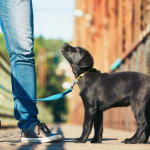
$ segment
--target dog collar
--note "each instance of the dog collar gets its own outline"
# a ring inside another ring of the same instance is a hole
[[[81,77],[92,69],[93,68],[90,69],[87,71],[83,73],[76,78],[77,80]]]
[[[78,79],[91,70],[92,68],[87,71],[83,73],[73,80],[73,84],[71,85],[70,89],[73,89],[74,85],[78,83]],[[76,80],[77,80],[77,81],[76,82]]]

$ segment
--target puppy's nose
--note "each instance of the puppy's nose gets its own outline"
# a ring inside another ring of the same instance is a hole
[[[68,46],[70,45],[66,43],[62,46],[63,49]]]

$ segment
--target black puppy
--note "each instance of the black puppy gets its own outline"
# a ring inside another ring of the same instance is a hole
[[[94,121],[94,125],[95,133],[94,137],[91,141],[91,143],[102,143],[103,121],[103,111],[104,111],[110,108],[127,106],[131,105],[132,110],[134,114],[137,124],[137,130],[133,137],[129,139],[125,139],[123,143],[146,143],[149,137],[150,131],[150,90],[150,77],[144,74],[135,72],[123,72],[107,74],[108,73],[103,73],[93,68],[93,59],[89,52],[83,48],[79,47],[73,47],[65,43],[62,48],[62,52],[64,56],[69,62],[72,68],[74,74],[76,78],[79,77],[78,81],[78,85],[80,89],[80,95],[83,101],[84,106],[85,110],[85,114],[83,126],[83,130],[82,134],[80,138],[75,139],[74,143],[83,143],[87,140],[92,128],[93,123]],[[81,78],[80,75],[84,73],[85,73]]]

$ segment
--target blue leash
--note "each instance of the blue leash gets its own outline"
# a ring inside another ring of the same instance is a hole
[[[77,82],[75,78],[73,81],[73,83],[70,88],[66,91],[62,93],[56,94],[46,98],[40,99],[32,99],[21,96],[10,91],[6,89],[2,86],[0,84],[0,88],[4,89],[4,90],[17,96],[22,98],[31,100],[44,101],[56,100],[61,98],[67,94],[71,92],[72,92],[72,90],[74,86]]]

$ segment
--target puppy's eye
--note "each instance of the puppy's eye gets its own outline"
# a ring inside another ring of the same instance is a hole
[[[80,49],[78,48],[76,48],[76,51],[80,53]]]

